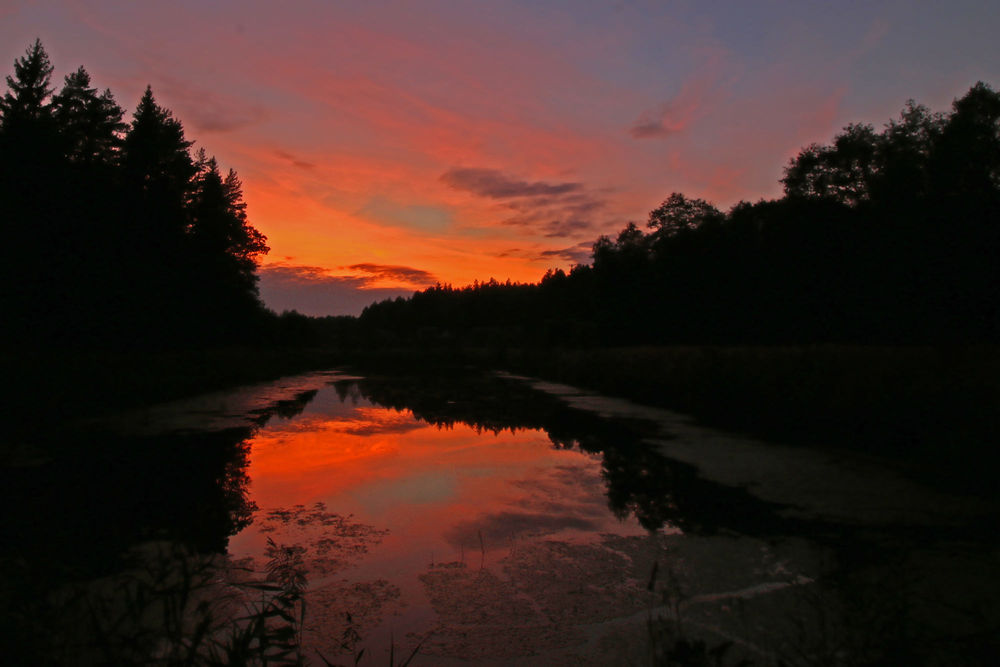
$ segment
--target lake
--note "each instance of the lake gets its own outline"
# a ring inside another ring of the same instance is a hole
[[[88,663],[139,655],[200,660],[230,650],[254,613],[271,610],[271,626],[291,626],[293,642],[274,634],[272,654],[293,643],[307,664],[381,664],[413,658],[411,664],[694,664],[713,650],[724,651],[725,665],[746,657],[758,664],[851,664],[875,658],[973,665],[997,619],[997,552],[990,529],[998,512],[994,500],[946,493],[918,484],[883,462],[840,451],[784,447],[704,428],[680,415],[529,378],[475,373],[410,376],[358,376],[329,370],[131,412],[60,435],[63,455],[49,459],[26,447],[4,467],[10,498],[19,498],[24,511],[6,513],[7,561],[21,570],[29,614],[21,614],[22,633]],[[37,626],[75,628],[53,640]],[[280,589],[291,582],[299,587],[289,599]]]

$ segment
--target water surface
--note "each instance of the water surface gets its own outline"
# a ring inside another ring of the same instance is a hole
[[[10,655],[15,663],[118,664],[221,655],[248,626],[247,613],[265,603],[277,553],[307,580],[303,605],[295,603],[299,646],[305,662],[380,665],[420,647],[413,664],[644,665],[674,649],[682,636],[763,664],[863,663],[972,664],[989,650],[1000,616],[995,501],[931,490],[874,460],[844,452],[778,446],[696,425],[681,415],[531,379],[473,373],[359,378],[328,370],[134,411],[103,423],[81,424],[5,451],[1,469],[2,508],[3,622],[21,640]]]
[[[252,558],[258,569],[266,558],[267,538],[280,545],[301,546],[310,581],[309,613],[316,622],[308,637],[326,655],[337,653],[348,613],[362,636],[353,644],[377,647],[393,639],[407,646],[424,639],[423,653],[496,652],[494,658],[510,651],[497,645],[510,632],[558,634],[559,630],[526,589],[535,577],[517,569],[557,567],[555,548],[581,552],[574,584],[582,591],[608,582],[587,581],[597,573],[580,567],[588,560],[599,560],[611,539],[644,539],[649,533],[632,513],[609,508],[603,453],[583,450],[576,441],[556,441],[542,427],[492,426],[446,418],[419,419],[410,409],[383,406],[374,400],[380,381],[344,381],[320,390],[297,416],[272,420],[251,438],[248,471],[251,499],[259,508],[256,521],[230,540],[229,552],[234,559]],[[479,647],[455,646],[455,625],[475,626]],[[551,578],[566,576],[552,571],[538,573]],[[588,622],[601,622],[605,615],[597,612]],[[443,398],[443,411],[456,404]]]

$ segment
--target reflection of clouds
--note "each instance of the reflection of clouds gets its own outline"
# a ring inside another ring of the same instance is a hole
[[[426,425],[407,416],[406,421],[392,422],[357,422],[347,428],[342,429],[342,432],[352,435],[363,436],[382,434],[403,434],[426,427]]]
[[[427,424],[418,420],[408,411],[401,412],[387,408],[367,407],[358,406],[351,410],[349,415],[332,417],[325,415],[300,416],[293,421],[268,429],[271,433],[316,433],[343,434],[355,436],[367,436],[391,434],[402,434],[428,427]]]
[[[325,430],[360,436],[366,436],[388,434],[401,434],[427,427],[425,423],[419,421],[408,411],[397,411],[389,408],[371,407],[357,407],[350,418],[330,422]]]
[[[608,512],[599,469],[595,466],[585,464],[555,466],[540,477],[511,481],[510,486],[525,494],[508,502],[506,507],[457,524],[447,531],[444,536],[449,543],[456,547],[478,545],[480,532],[488,547],[518,537],[549,535],[565,530],[599,530]]]
[[[597,521],[577,516],[560,516],[544,513],[536,513],[509,511],[504,511],[485,515],[471,521],[462,522],[454,526],[443,535],[452,546],[459,547],[479,544],[480,533],[487,547],[495,546],[498,541],[505,542],[514,536],[536,536],[552,534],[566,529],[587,530],[596,530],[600,527]]]

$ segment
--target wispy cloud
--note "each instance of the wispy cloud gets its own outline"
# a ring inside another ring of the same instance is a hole
[[[589,232],[598,223],[594,215],[606,205],[605,200],[591,192],[584,184],[577,182],[561,182],[533,181],[512,176],[495,169],[481,168],[453,168],[443,174],[440,179],[452,188],[467,191],[484,198],[500,200],[503,207],[514,213],[498,221],[501,226],[515,227],[534,232],[548,238],[567,237]]]
[[[531,182],[511,177],[498,170],[485,168],[453,168],[442,174],[441,180],[452,188],[468,191],[477,195],[494,199],[506,199],[522,197],[534,197],[550,195],[559,195],[581,191],[582,184],[573,182],[551,183],[540,181]]]
[[[566,248],[542,251],[538,256],[541,259],[558,259],[578,264],[587,263],[591,257],[593,242],[586,241]]]
[[[280,280],[286,283],[305,284],[313,284],[324,283],[346,285],[357,288],[363,288],[367,281],[364,277],[352,276],[333,276],[327,270],[320,267],[296,265],[282,263],[266,264],[260,268],[261,275]]]
[[[373,287],[372,283],[377,279],[374,275],[332,275],[321,267],[293,265],[281,263],[260,267],[260,292],[265,305],[276,311],[295,310],[301,313],[314,316],[339,315],[357,315],[368,305],[377,301],[413,294],[414,289]]]
[[[669,136],[684,129],[688,119],[682,114],[682,110],[677,109],[675,104],[666,102],[651,110],[644,111],[630,128],[629,132],[633,138],[639,139],[663,137]]]
[[[316,164],[302,159],[286,151],[278,149],[273,151],[274,155],[298,168],[306,170],[313,170],[316,168]]]
[[[723,63],[725,59],[724,52],[710,51],[707,59],[698,70],[685,81],[677,93],[663,102],[641,112],[638,118],[627,131],[635,139],[665,138],[688,129],[695,119],[706,112],[713,102],[722,79]]]
[[[154,92],[159,99],[161,92],[166,105],[170,107],[185,124],[189,124],[198,132],[207,134],[232,132],[255,124],[267,119],[272,114],[266,107],[237,98],[222,94],[160,72],[155,72],[153,84]]]
[[[398,202],[382,194],[377,194],[369,199],[362,208],[358,209],[358,214],[367,218],[375,220],[383,224],[413,228],[424,231],[437,232],[448,228],[453,222],[453,215],[451,210],[445,206],[436,205],[406,204]]]
[[[407,283],[419,286],[429,286],[437,282],[437,278],[432,274],[423,270],[405,266],[385,265],[366,263],[360,263],[345,267],[350,270],[367,274],[360,279],[370,282],[377,280],[390,280]]]

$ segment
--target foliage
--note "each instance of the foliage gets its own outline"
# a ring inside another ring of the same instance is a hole
[[[954,103],[950,114],[933,113],[912,101],[880,131],[866,124],[850,124],[828,145],[811,144],[790,161],[783,178],[784,198],[740,203],[724,214],[707,201],[674,193],[650,213],[647,233],[631,222],[615,237],[602,235],[593,245],[593,262],[547,273],[538,284],[503,284],[492,281],[463,288],[437,286],[404,299],[373,304],[359,318],[364,340],[383,345],[436,342],[441,344],[598,346],[642,344],[784,344],[829,343],[902,344],[980,343],[1000,341],[1000,266],[994,260],[1000,248],[1000,94],[981,82]]]
[[[262,307],[257,292],[256,261],[268,251],[265,237],[248,222],[240,179],[233,170],[223,177],[216,162],[200,152],[195,159],[181,122],[157,102],[148,86],[128,123],[109,89],[99,93],[82,67],[67,75],[58,93],[51,87],[52,66],[39,40],[16,62],[0,104],[0,199],[4,211],[0,226],[5,241],[0,256],[0,310],[5,314],[4,343],[42,347],[178,348],[249,342],[253,331],[273,318]]]

